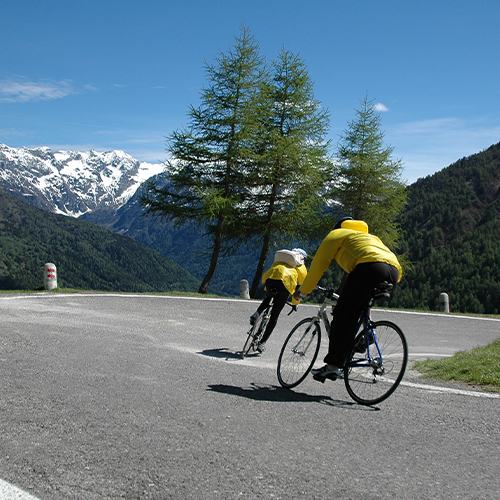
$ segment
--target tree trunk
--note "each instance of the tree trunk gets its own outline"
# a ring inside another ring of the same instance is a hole
[[[271,234],[266,232],[264,236],[263,243],[256,272],[249,292],[251,298],[254,298],[260,285],[269,248],[269,245]]]
[[[209,268],[199,288],[199,293],[203,294],[207,294],[209,285],[215,273],[216,268],[222,244],[222,240],[224,224],[224,219],[221,215],[218,220],[214,238],[214,242],[212,255]]]
[[[251,298],[254,298],[257,292],[258,287],[259,287],[264,270],[265,263],[269,249],[269,246],[271,238],[271,232],[269,229],[274,213],[275,202],[277,194],[278,184],[274,183],[272,187],[271,196],[270,196],[266,219],[267,219],[266,224],[267,228],[264,232],[262,248],[256,272],[249,293]]]

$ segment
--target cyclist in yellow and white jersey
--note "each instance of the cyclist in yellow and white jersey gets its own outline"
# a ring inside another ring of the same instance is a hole
[[[272,297],[274,297],[270,318],[265,331],[259,344],[256,350],[261,353],[265,350],[265,344],[277,324],[278,318],[288,299],[289,295],[294,293],[301,282],[302,284],[307,274],[307,270],[304,264],[308,254],[302,249],[298,248],[291,250],[284,250],[276,252],[275,261],[270,269],[263,274],[262,283],[265,283],[266,293],[266,297],[259,306],[257,310],[250,318],[250,323],[253,324],[257,318],[267,307]],[[298,305],[300,301],[292,298],[292,305]],[[284,257],[282,260],[280,256]]]

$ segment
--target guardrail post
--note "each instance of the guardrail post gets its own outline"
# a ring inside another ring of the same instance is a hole
[[[248,299],[250,298],[249,291],[249,284],[247,280],[241,280],[239,284],[240,296],[240,297],[244,299]]]
[[[52,263],[46,263],[43,268],[44,278],[44,290],[52,290],[57,288],[57,273],[56,266]]]
[[[448,294],[442,292],[439,296],[439,300],[440,310],[443,312],[449,313],[450,312],[449,305],[449,298]]]

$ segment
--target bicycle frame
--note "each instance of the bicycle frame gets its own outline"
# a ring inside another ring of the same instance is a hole
[[[274,296],[271,296],[271,300],[270,300],[269,304],[263,312],[264,312],[264,317],[261,323],[261,325],[259,329],[259,333],[262,334],[265,330],[269,321],[271,314],[272,308],[274,304]],[[260,334],[259,337],[261,336]]]
[[[307,336],[309,332],[314,326],[319,325],[321,328],[321,322],[322,322],[329,336],[330,330],[330,321],[327,314],[326,310],[328,306],[334,306],[338,298],[338,295],[333,293],[332,297],[325,296],[325,300],[320,306],[315,317],[311,321],[309,325],[305,331],[302,337],[292,349],[294,353],[303,355],[303,354],[309,347],[309,346],[313,340],[312,338],[306,346],[300,352],[297,348],[298,345],[302,345],[303,338]],[[323,291],[328,291],[320,287],[317,288]]]
[[[244,345],[242,350],[240,354],[243,359],[251,351],[256,351],[261,338],[266,328],[270,318],[271,313],[274,303],[274,297],[275,296],[271,295],[269,303],[256,320],[257,324],[253,324],[250,329],[247,333],[247,337]]]
[[[375,344],[378,356],[377,362],[370,353],[370,349],[368,348],[362,353],[360,353],[360,359],[359,359],[346,363],[346,368],[357,367],[368,367],[379,368],[383,367],[383,357],[378,342],[375,330],[373,328],[373,322],[370,316],[371,307],[373,301],[370,301],[370,303],[363,312],[358,324],[356,338],[361,330],[362,331],[365,339],[366,345],[369,346],[372,338],[373,340],[372,344]],[[382,374],[383,371],[378,374]]]
[[[374,345],[375,344],[378,356],[376,361],[371,354],[368,347],[364,353],[360,353],[360,359],[347,363],[345,368],[354,367],[368,367],[379,368],[383,366],[383,357],[378,342],[371,318],[370,311],[375,300],[372,298],[362,314],[357,326],[355,339],[362,330],[365,337],[366,345],[370,345],[370,335],[373,340]],[[330,334],[330,324],[326,310],[327,306],[335,306],[339,297],[335,292],[332,297],[325,296],[325,300],[321,305],[316,316],[310,324],[318,324],[322,320],[329,337]],[[318,286],[317,288],[324,292],[328,290]]]
[[[323,302],[320,306],[317,313],[316,317],[312,321],[313,324],[320,324],[322,321],[326,331],[327,331],[328,335],[330,334],[330,321],[327,314],[326,310],[328,306],[335,306],[339,297],[339,296],[331,290],[319,286],[315,287],[325,293],[325,298]]]
[[[328,334],[330,334],[330,321],[326,312],[326,308],[331,305],[335,305],[336,301],[335,302],[325,297],[324,301],[318,309],[317,316],[313,319],[312,323],[317,324],[322,321],[325,328]]]

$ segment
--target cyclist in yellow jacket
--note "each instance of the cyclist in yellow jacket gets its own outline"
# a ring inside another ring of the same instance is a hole
[[[263,274],[262,281],[266,288],[266,297],[259,306],[257,310],[250,318],[250,323],[253,324],[258,317],[265,309],[268,305],[272,297],[274,297],[270,318],[265,331],[256,350],[261,353],[265,351],[265,345],[277,323],[280,314],[285,305],[290,294],[294,294],[298,284],[302,283],[307,275],[307,270],[304,263],[308,254],[302,249],[296,248],[288,253],[293,253],[298,266],[279,261],[275,261],[270,269]],[[292,298],[292,305],[298,305],[300,301]]]
[[[402,270],[397,258],[383,243],[379,238],[368,232],[368,226],[365,222],[348,217],[338,221],[319,247],[309,269],[309,273],[293,298],[300,299],[312,292],[325,271],[334,258],[347,274],[347,278],[342,283],[339,293],[340,297],[334,310],[330,329],[329,350],[324,360],[326,365],[321,368],[312,370],[313,378],[323,382],[325,378],[335,379],[343,376],[343,368],[348,352],[357,330],[357,325],[362,312],[367,305],[376,286],[381,282],[386,281],[395,285],[401,280]]]

